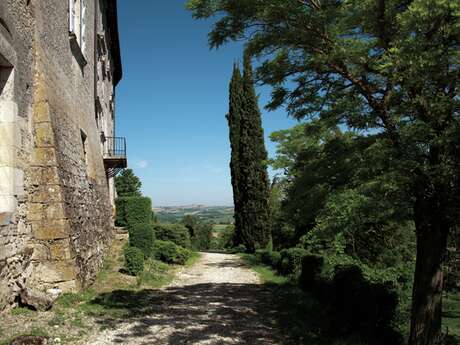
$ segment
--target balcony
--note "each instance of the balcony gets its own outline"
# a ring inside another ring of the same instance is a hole
[[[105,137],[104,146],[103,159],[104,157],[104,164],[107,176],[109,178],[116,176],[120,171],[127,167],[126,146],[126,139],[123,137]]]

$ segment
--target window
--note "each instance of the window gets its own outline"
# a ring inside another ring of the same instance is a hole
[[[84,160],[86,164],[87,165],[88,165],[87,148],[87,137],[86,133],[82,130],[80,130],[81,138],[82,142],[82,146],[83,150]]]
[[[69,30],[70,34],[74,37],[80,48],[83,55],[85,54],[86,50],[86,13],[87,9],[86,2],[88,0],[69,0]]]

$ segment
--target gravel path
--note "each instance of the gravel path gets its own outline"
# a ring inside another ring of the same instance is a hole
[[[191,267],[183,269],[168,287],[157,290],[146,290],[118,296],[120,299],[133,304],[133,315],[122,322],[118,322],[87,343],[91,345],[122,344],[132,345],[163,344],[244,344],[259,345],[280,344],[280,337],[273,324],[276,311],[272,310],[272,293],[261,285],[258,276],[235,255],[203,253],[199,261]]]

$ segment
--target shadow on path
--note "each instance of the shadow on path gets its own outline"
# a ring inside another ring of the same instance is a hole
[[[255,284],[208,283],[166,288],[162,290],[151,290],[133,291],[121,290],[99,295],[90,303],[103,308],[107,313],[108,317],[101,316],[98,321],[103,325],[113,329],[117,329],[111,343],[128,344],[249,344],[256,345],[280,343],[280,339],[276,339],[277,335],[276,326],[276,313],[273,309],[272,300],[272,292],[270,288]],[[122,317],[114,317],[112,311],[122,311]]]

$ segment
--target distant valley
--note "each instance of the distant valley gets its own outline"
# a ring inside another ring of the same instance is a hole
[[[217,206],[195,205],[185,205],[183,206],[163,206],[155,207],[154,211],[157,217],[160,222],[180,222],[185,215],[193,215],[201,219],[202,221],[213,224],[228,224],[233,223],[233,216],[234,210],[233,206]]]

